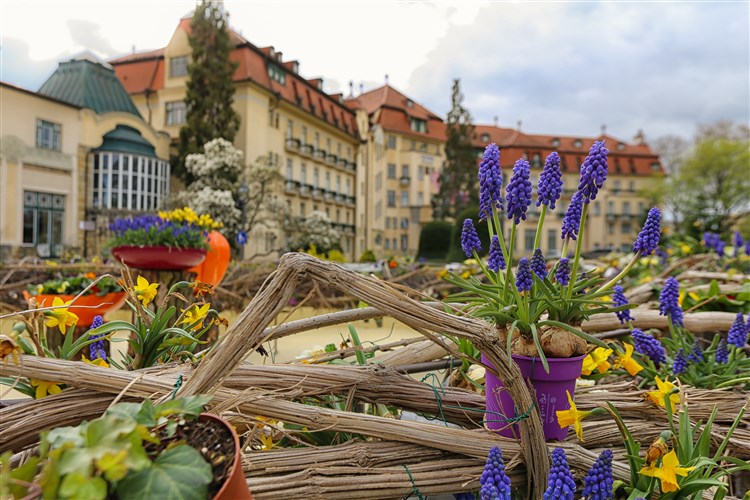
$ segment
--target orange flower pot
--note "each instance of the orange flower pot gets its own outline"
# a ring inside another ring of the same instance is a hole
[[[187,270],[197,274],[196,280],[210,284],[214,287],[219,285],[226,273],[230,262],[231,254],[231,250],[229,242],[220,232],[214,230],[210,232],[208,237],[209,249],[205,259],[202,263]]]
[[[93,294],[85,295],[77,299],[68,309],[79,317],[76,327],[89,326],[93,323],[94,316],[103,315],[118,309],[124,304],[127,295],[125,291],[120,292],[113,292],[100,296]],[[41,294],[33,295],[25,290],[21,292],[28,303],[32,296],[37,300],[37,307],[51,307],[55,297],[58,297],[64,302],[74,299],[75,295],[63,294]],[[75,307],[77,306],[95,306],[93,307]]]

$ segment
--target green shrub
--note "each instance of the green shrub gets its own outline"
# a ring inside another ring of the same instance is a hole
[[[453,226],[450,242],[450,248],[447,259],[449,261],[464,261],[466,257],[461,247],[461,234],[464,220],[470,217],[473,221],[482,245],[482,250],[479,255],[486,255],[489,249],[489,235],[486,220],[479,222],[477,210],[471,208],[465,210],[459,214]]]
[[[366,249],[361,256],[359,260],[361,263],[370,262],[377,262],[376,256],[375,255],[371,249]]]
[[[444,260],[447,256],[450,245],[452,230],[452,224],[447,221],[433,221],[424,225],[420,234],[418,257],[427,259]]]

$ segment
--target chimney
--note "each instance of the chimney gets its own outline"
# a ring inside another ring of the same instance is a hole
[[[388,85],[389,81],[389,75],[387,74],[385,74],[385,84]]]
[[[283,53],[279,51],[277,52],[276,53],[276,59],[278,62],[282,62],[282,57]]]
[[[602,124],[601,127],[601,134],[602,136],[606,135],[606,124]]]
[[[136,52],[136,46],[134,45],[132,45],[132,54],[135,54]]]
[[[349,82],[349,97],[354,97],[354,83],[351,79]]]
[[[494,116],[493,119],[493,126],[497,128],[498,126],[499,121],[499,117],[498,116]]]
[[[636,146],[641,146],[645,144],[645,138],[644,133],[642,129],[639,129],[637,133],[634,138],[634,142]]]
[[[523,121],[519,120],[517,122],[517,131],[520,132],[521,130],[522,122]]]
[[[363,95],[363,88],[364,86],[362,82],[360,82],[359,87],[360,96],[362,93]]]

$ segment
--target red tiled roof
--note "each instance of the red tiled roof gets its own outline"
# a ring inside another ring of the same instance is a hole
[[[359,95],[355,98],[346,99],[345,104],[352,109],[362,109],[368,113],[372,122],[381,125],[384,129],[412,135],[425,137],[441,141],[445,141],[445,125],[442,119],[437,115],[391,86],[387,84],[381,87]],[[426,121],[427,133],[412,131],[410,124],[410,118],[413,118]]]
[[[234,82],[252,82],[262,87],[284,100],[354,137],[358,137],[354,112],[334,98],[319,90],[316,81],[309,82],[298,74],[291,71],[291,62],[285,63],[277,59],[279,52],[273,52],[271,47],[260,49],[232,31],[232,40],[235,46],[230,55],[230,60],[237,62],[238,66],[233,77]],[[129,93],[137,93],[158,90],[164,87],[164,60],[163,49],[150,52],[150,58],[134,55],[110,61],[116,73]],[[269,63],[286,68],[284,85],[270,78],[268,70]],[[183,18],[177,28],[189,31],[189,18]],[[161,55],[156,54],[161,51]]]
[[[163,58],[164,53],[164,49],[160,48],[155,50],[130,54],[110,61],[110,64],[119,64],[129,62],[139,61],[143,60]]]
[[[653,153],[647,144],[630,144],[608,135],[601,135],[597,137],[571,136],[561,136],[525,133],[515,129],[476,124],[472,143],[478,148],[483,148],[488,144],[494,142],[501,148],[501,163],[503,167],[510,167],[524,154],[531,158],[538,153],[543,160],[554,150],[560,154],[563,172],[578,172],[581,164],[587,155],[591,144],[596,140],[605,140],[610,152],[608,156],[610,173],[624,175],[652,175],[657,172],[662,173],[661,167],[655,171],[651,165],[659,162],[659,156]]]

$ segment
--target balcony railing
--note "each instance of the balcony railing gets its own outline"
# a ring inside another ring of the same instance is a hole
[[[348,160],[347,160],[344,158],[338,158],[337,162],[337,166],[340,168],[345,169],[347,168]]]
[[[323,194],[321,189],[317,188],[313,188],[312,191],[312,197],[316,199],[321,199]]]
[[[410,177],[408,176],[401,176],[400,179],[400,184],[403,186],[405,186],[409,184],[410,182]]]
[[[356,204],[356,198],[353,196],[345,196],[345,203],[348,205],[355,206]]]
[[[345,200],[345,196],[339,193],[338,192],[335,196],[335,200],[337,204],[343,204]]]
[[[313,154],[314,149],[312,145],[308,144],[304,144],[300,146],[300,152],[307,155],[312,156]]]
[[[326,191],[328,190],[324,191],[324,197],[326,201],[333,201],[334,197],[334,193],[331,191]]]
[[[299,190],[299,192],[300,196],[309,197],[310,195],[310,186],[306,184],[301,184]]]
[[[318,159],[325,160],[327,156],[327,152],[322,149],[318,148],[314,150],[314,156]]]
[[[285,192],[290,193],[296,193],[299,189],[299,183],[295,181],[291,180],[287,180],[285,183]]]
[[[332,153],[327,155],[326,160],[328,163],[334,166],[336,166],[338,161],[338,156]]]
[[[287,151],[288,150],[295,151],[299,151],[300,147],[300,141],[297,139],[291,138],[287,138],[285,143]]]

